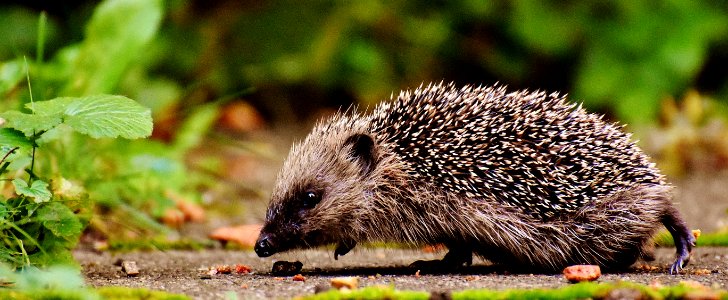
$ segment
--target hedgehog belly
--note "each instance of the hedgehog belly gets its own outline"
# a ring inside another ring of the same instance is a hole
[[[490,220],[481,220],[479,231],[471,237],[476,245],[474,250],[478,255],[495,263],[533,267],[550,271],[559,271],[566,266],[576,264],[596,264],[608,269],[617,270],[626,268],[633,264],[637,259],[650,256],[650,238],[661,225],[661,217],[670,207],[669,195],[670,187],[652,184],[642,184],[628,190],[621,191],[594,204],[585,206],[574,213],[550,220],[534,220],[530,216],[511,214],[496,217]]]

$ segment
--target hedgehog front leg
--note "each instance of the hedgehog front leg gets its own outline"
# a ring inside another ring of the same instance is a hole
[[[670,206],[662,217],[662,223],[672,235],[676,249],[676,259],[670,268],[670,274],[678,274],[681,269],[687,265],[690,259],[690,254],[692,249],[695,245],[696,240],[686,223],[681,217],[676,209]]]
[[[409,266],[421,270],[449,270],[464,266],[468,266],[472,265],[473,253],[472,248],[468,247],[448,246],[449,251],[442,260],[419,260],[414,262]]]
[[[357,242],[352,240],[348,240],[346,241],[342,241],[338,243],[336,248],[334,252],[334,256],[335,260],[338,260],[338,256],[343,256],[345,255],[352,249],[356,246]]]

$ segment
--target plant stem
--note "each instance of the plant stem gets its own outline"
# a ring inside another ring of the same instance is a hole
[[[36,148],[38,148],[34,145],[32,150],[31,163],[29,180],[28,182],[29,186],[30,186],[35,178],[34,168],[35,156]]]
[[[36,50],[36,63],[40,64],[43,60],[44,53],[44,49],[46,37],[47,18],[46,11],[42,11],[39,17],[38,28],[38,32]]]
[[[4,162],[6,158],[20,148],[20,147],[15,146],[17,147],[12,148],[8,153],[4,154],[6,155],[0,160],[0,163]]]
[[[41,12],[39,17],[37,30],[38,30],[36,49],[36,59],[35,59],[37,67],[41,67],[44,57],[44,53],[45,45],[47,37],[47,15],[45,11]],[[40,88],[38,90],[40,99],[45,99],[45,86],[41,76],[36,77],[36,86]]]
[[[37,138],[35,130],[33,132],[33,145],[31,161],[30,174],[28,181],[28,185],[30,186],[35,178],[34,173],[35,152],[36,152],[37,145],[35,141]],[[31,84],[29,76],[29,67],[27,61],[27,59],[24,55],[24,62],[26,70],[26,77],[28,85],[31,104],[31,114],[35,114],[33,96]]]

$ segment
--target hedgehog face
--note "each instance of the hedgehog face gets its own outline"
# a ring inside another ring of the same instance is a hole
[[[367,177],[375,166],[374,142],[370,135],[344,132],[338,133],[325,130],[316,130],[301,143],[294,146],[280,173],[267,211],[266,220],[255,247],[256,252],[261,258],[279,252],[299,248],[306,248],[335,243],[345,247],[344,251],[337,250],[336,254],[345,254],[356,242],[355,234],[361,215],[366,207]]]

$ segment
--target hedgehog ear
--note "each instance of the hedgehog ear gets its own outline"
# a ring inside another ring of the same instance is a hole
[[[344,147],[350,147],[350,155],[355,161],[359,163],[362,169],[361,171],[363,175],[368,175],[374,167],[375,160],[374,145],[374,141],[371,136],[364,134],[354,134],[346,139],[344,143]]]

